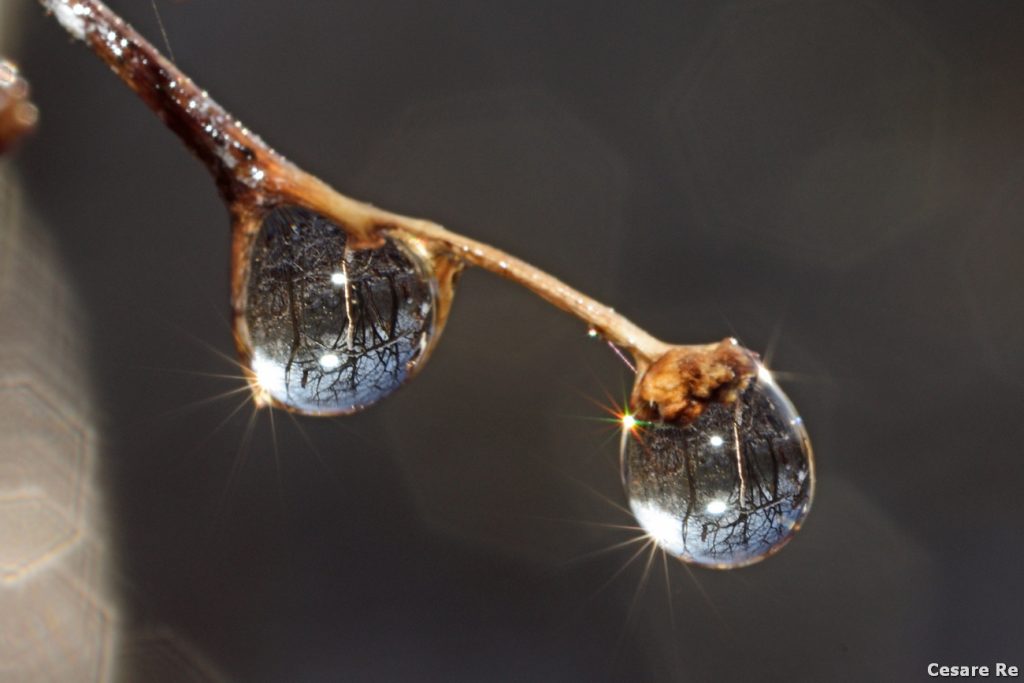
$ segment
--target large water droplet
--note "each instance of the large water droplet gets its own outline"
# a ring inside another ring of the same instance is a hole
[[[811,447],[802,422],[785,396],[763,368],[735,402],[711,404],[698,419],[689,424],[643,423],[624,433],[622,453],[622,474],[630,506],[640,525],[663,549],[685,561],[717,568],[733,568],[756,562],[781,548],[797,531],[810,508],[814,474]]]
[[[245,322],[248,331],[250,363],[256,392],[264,392],[277,403],[292,410],[317,415],[351,413],[372,404],[398,388],[424,359],[433,331],[437,302],[436,283],[419,258],[398,242],[388,238],[380,249],[347,249],[345,231],[321,215],[300,207],[277,207],[265,217],[253,246],[246,298]]]

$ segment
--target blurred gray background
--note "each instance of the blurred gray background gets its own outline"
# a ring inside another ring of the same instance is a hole
[[[927,664],[1022,664],[1023,384],[1024,5],[1019,2],[826,1],[469,3],[372,1],[156,0],[177,62],[210,93],[284,154],[345,192],[394,210],[427,217],[523,256],[620,310],[659,337],[703,343],[731,335],[765,352],[808,425],[818,458],[818,494],[806,527],[784,552],[758,566],[725,574],[636,558],[623,511],[614,429],[596,419],[629,389],[629,372],[584,327],[516,287],[478,271],[462,278],[446,335],[422,375],[387,401],[354,418],[323,420],[251,414],[242,394],[212,398],[239,387],[228,320],[227,214],[204,170],[109,71],[30,0],[17,0],[24,28],[15,55],[32,83],[42,125],[15,157],[30,204],[48,228],[80,307],[114,558],[112,576],[127,632],[161,626],[205,662],[193,676],[245,681],[798,680],[923,679]],[[155,44],[163,41],[149,0],[112,3]],[[151,661],[136,680],[182,680]]]

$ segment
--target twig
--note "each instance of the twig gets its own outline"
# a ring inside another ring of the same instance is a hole
[[[350,236],[347,244],[356,249],[378,247],[386,234],[422,244],[450,298],[451,277],[465,264],[478,266],[519,284],[586,323],[589,328],[633,355],[638,375],[633,400],[669,419],[695,417],[708,400],[730,400],[750,376],[753,356],[730,339],[717,344],[694,346],[669,345],[649,334],[622,315],[536,267],[501,250],[456,233],[430,221],[395,214],[345,196],[282,157],[224,109],[122,19],[99,0],[39,0],[74,38],[84,41],[175,132],[211,172],[235,219],[233,294],[238,312],[248,270],[246,257],[264,212],[275,206],[291,202],[309,208],[336,222]],[[235,330],[239,340],[247,337],[244,321]],[[448,303],[446,299],[439,308],[446,317]]]

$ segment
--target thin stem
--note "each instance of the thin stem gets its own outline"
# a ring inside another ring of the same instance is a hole
[[[437,224],[388,212],[345,196],[286,160],[227,112],[121,18],[99,0],[39,0],[73,37],[84,41],[175,132],[212,173],[225,200],[235,208],[269,207],[284,201],[298,202],[337,221],[353,238],[349,241],[356,249],[378,245],[384,232],[397,232],[428,242],[432,251],[487,270],[518,283],[550,303],[582,320],[605,338],[632,353],[642,369],[650,365],[670,348],[611,308],[582,293],[536,267],[498,249],[448,230]]]
[[[397,217],[396,228],[431,242],[444,244],[455,255],[468,263],[478,266],[521,285],[555,306],[577,317],[610,341],[628,350],[644,363],[652,363],[669,349],[670,345],[657,339],[613,309],[586,295],[533,265],[492,246],[455,233],[428,221]]]

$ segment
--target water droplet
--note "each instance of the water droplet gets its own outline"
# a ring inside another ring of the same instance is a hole
[[[399,387],[423,358],[427,346],[422,340],[432,336],[436,306],[436,283],[415,255],[391,238],[378,249],[346,249],[346,234],[339,226],[317,213],[297,207],[277,207],[265,217],[253,246],[245,307],[255,390],[264,393],[286,408],[309,414],[348,414],[375,403]]]
[[[809,440],[790,402],[766,372],[758,375],[734,404],[711,404],[697,420],[688,424],[646,423],[623,434],[622,475],[630,506],[641,527],[665,550],[687,562],[718,568],[733,568],[753,563],[775,552],[791,539],[809,511],[813,489],[813,461]]]

